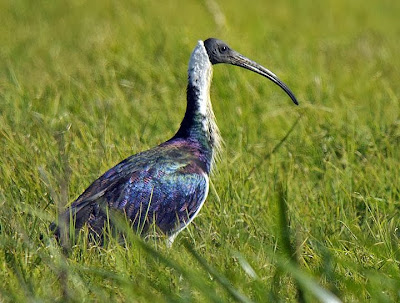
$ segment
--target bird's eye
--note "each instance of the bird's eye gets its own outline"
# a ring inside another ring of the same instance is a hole
[[[228,46],[223,45],[225,46],[221,46],[220,48],[220,52],[222,53],[226,52],[228,48],[226,47]]]

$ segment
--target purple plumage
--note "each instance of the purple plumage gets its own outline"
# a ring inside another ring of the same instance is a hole
[[[76,229],[87,223],[90,230],[100,236],[107,217],[104,207],[122,211],[131,220],[133,228],[140,234],[146,233],[153,224],[168,236],[172,236],[186,226],[194,217],[206,198],[208,191],[208,180],[206,159],[198,144],[181,139],[176,138],[150,150],[129,157],[108,171],[90,185],[62,216],[62,220],[68,221],[70,217],[74,217]]]

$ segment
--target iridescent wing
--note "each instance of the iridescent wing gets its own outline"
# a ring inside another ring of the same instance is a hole
[[[89,186],[87,190],[80,196],[59,219],[67,223],[73,218],[77,230],[87,222],[90,229],[100,234],[107,218],[105,208],[119,210],[127,216],[132,222],[133,228],[140,233],[145,233],[152,224],[169,236],[185,227],[195,216],[204,202],[208,193],[208,178],[201,168],[197,166],[195,162],[157,162],[157,165],[140,166],[134,164],[132,160],[128,158],[107,172]]]

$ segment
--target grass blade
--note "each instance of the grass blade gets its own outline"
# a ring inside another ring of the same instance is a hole
[[[222,275],[216,270],[206,262],[207,261],[195,252],[195,251],[190,244],[186,241],[184,241],[185,248],[189,251],[192,255],[209,274],[213,276],[226,291],[238,302],[247,303],[251,303],[252,301],[233,287],[227,278]]]

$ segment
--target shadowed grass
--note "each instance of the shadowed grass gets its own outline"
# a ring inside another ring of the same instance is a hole
[[[307,1],[297,2],[185,1],[160,3],[155,1],[0,1],[0,199],[0,302],[229,302],[233,300],[259,302],[309,302],[340,299],[344,302],[400,302],[400,169],[400,106],[399,99],[400,63],[397,57],[400,50],[398,13],[400,5],[397,1]],[[226,148],[213,176],[210,195],[200,214],[189,228],[180,234],[170,250],[164,242],[151,238],[143,242],[131,231],[126,233],[126,244],[111,236],[100,246],[88,242],[84,230],[75,237],[67,256],[49,233],[49,223],[98,176],[127,156],[159,144],[174,135],[184,114],[187,61],[196,41],[212,36],[223,39],[234,49],[272,70],[293,90],[301,104],[296,108],[282,91],[264,78],[231,66],[216,65],[211,93],[214,109]]]

